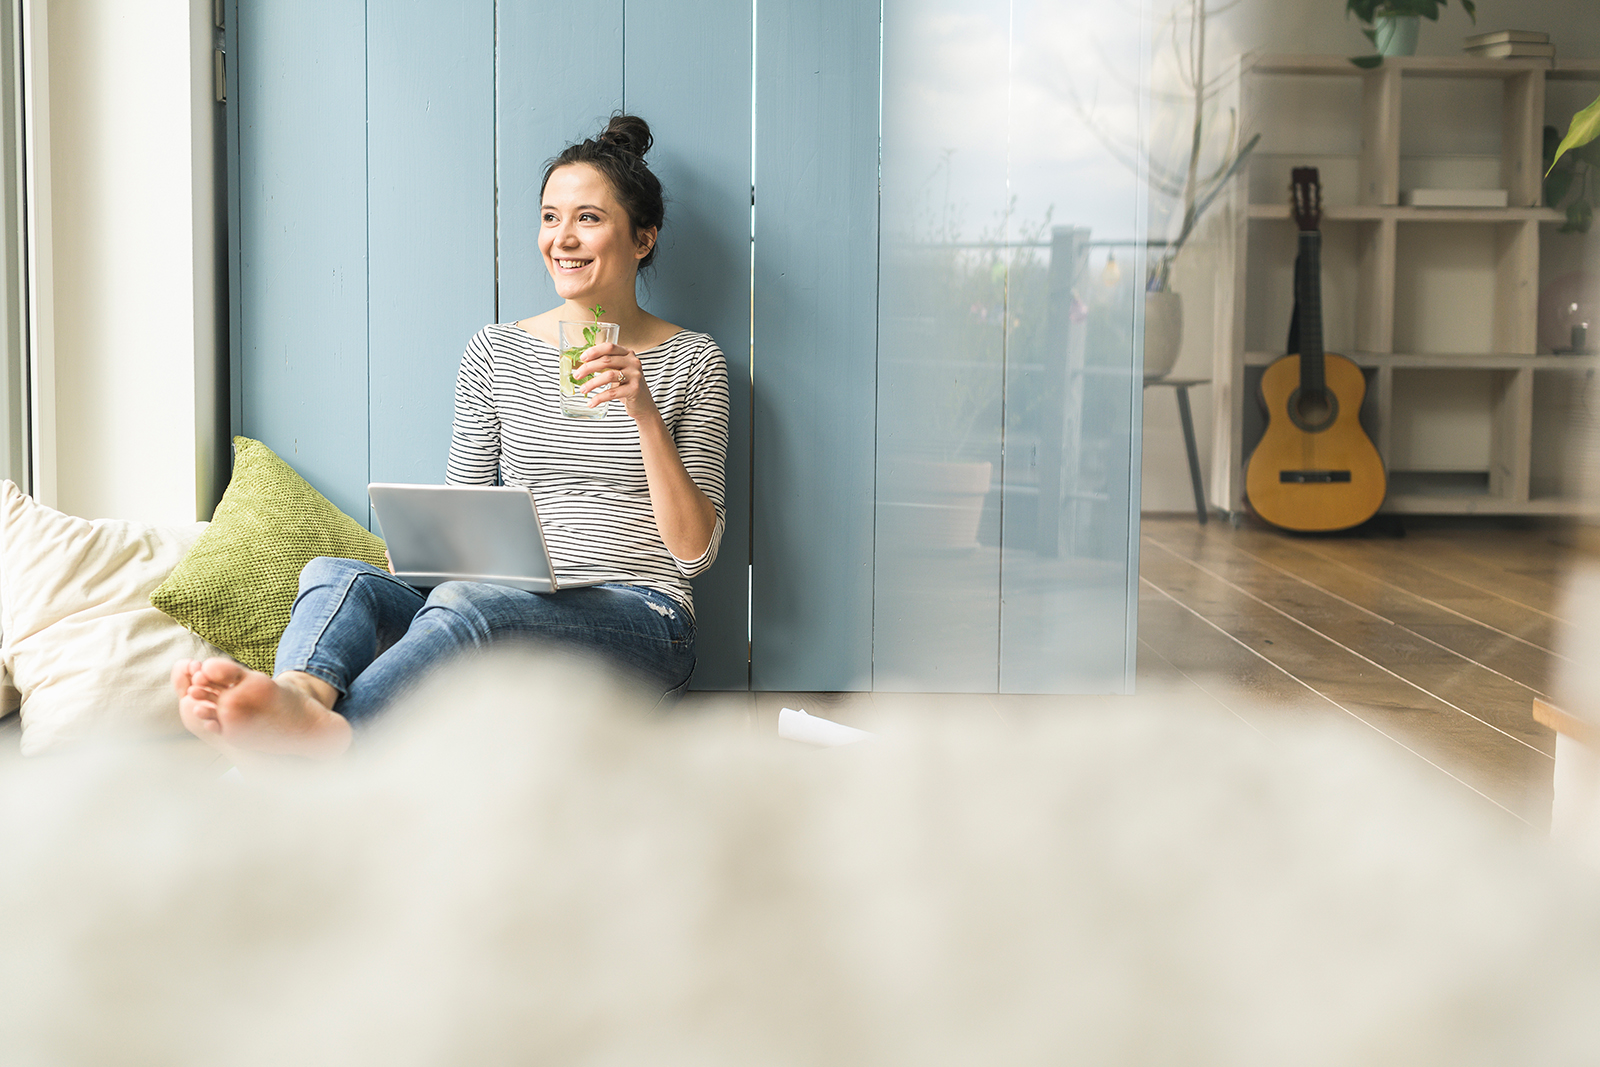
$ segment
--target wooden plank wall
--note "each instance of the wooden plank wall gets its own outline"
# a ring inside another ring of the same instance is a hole
[[[759,7],[754,290],[756,418],[752,592],[752,679],[756,690],[865,690],[873,687],[873,523],[877,332],[878,7],[860,0],[825,0],[807,5],[767,4]]]
[[[366,516],[368,472],[368,343],[366,65],[365,5],[359,0],[277,0],[238,6],[236,119],[239,130],[239,273],[232,283],[239,308],[239,373],[233,381],[242,414],[238,432],[267,442],[348,515]]]
[[[695,687],[746,689],[748,682],[749,441],[749,222],[751,18],[749,6],[723,3],[709,24],[686,20],[665,0],[625,5],[619,0],[592,6],[506,0],[288,6],[245,1],[234,12],[240,107],[237,127],[239,230],[237,430],[275,447],[347,513],[369,519],[364,486],[372,480],[442,482],[455,372],[468,337],[485,323],[534,315],[557,302],[537,249],[539,190],[545,162],[568,143],[596,133],[613,111],[626,107],[630,74],[638,109],[652,119],[661,147],[651,158],[672,199],[657,273],[646,282],[644,301],[655,313],[715,336],[728,356],[734,399],[727,528],[718,565],[695,582],[702,626]],[[551,47],[552,40],[581,40],[583,50]],[[631,64],[623,46],[630,25],[634,47]]]
[[[962,334],[928,325],[965,319],[930,305],[929,279],[955,262],[927,218],[930,168],[948,147],[920,109],[919,93],[942,76],[914,40],[922,6],[913,0],[820,0],[803,6],[703,0],[690,18],[673,0],[604,0],[580,7],[556,0],[231,1],[235,75],[235,429],[271,444],[348,513],[365,516],[368,480],[442,481],[454,373],[467,338],[484,323],[534,315],[557,301],[537,250],[539,188],[545,160],[622,108],[647,116],[659,140],[651,161],[670,193],[661,253],[641,295],[652,312],[715,336],[728,358],[733,404],[727,531],[717,565],[695,584],[701,627],[695,689],[980,691],[1106,687],[1074,675],[1094,649],[1060,655],[1061,628],[1039,625],[1051,611],[1106,611],[1105,625],[1076,621],[1114,643],[1128,617],[1114,560],[1036,562],[1032,543],[1007,546],[998,508],[1012,495],[1001,441],[1039,431],[1006,423],[1007,314]],[[978,413],[960,460],[988,465],[982,550],[952,554],[927,535],[930,415],[956,404]],[[982,194],[961,208],[976,226],[1007,217],[1010,107],[1006,78],[989,79],[995,123],[959,153]],[[1097,599],[1036,600],[1037,619],[1018,607],[1007,629],[1001,593],[1022,606],[1037,581],[1077,589],[1091,570]],[[942,8],[1005,25],[1008,13],[990,0],[949,0]],[[1060,522],[1094,525],[1079,508]]]
[[[368,188],[369,480],[443,483],[450,436],[455,375],[468,337],[495,318],[494,70],[481,59],[494,51],[495,0],[388,0],[368,7]]]
[[[494,111],[497,140],[496,178],[499,196],[497,246],[499,319],[513,321],[543,312],[559,303],[537,247],[540,187],[546,162],[567,145],[597,132],[610,114],[623,107],[624,57],[624,0],[598,0],[580,5],[559,0],[501,0],[499,6]],[[586,40],[582,50],[551,47],[554,40]]]
[[[727,357],[731,399],[730,442],[727,460],[727,524],[716,563],[696,580],[697,660],[694,688],[747,690],[749,683],[751,336],[750,228],[752,8],[748,0],[699,0],[690,19],[675,0],[629,0],[626,10],[624,106],[648,118],[658,142],[650,163],[668,191],[667,220],[654,273],[646,276],[644,299],[652,312],[685,327],[711,333]]]

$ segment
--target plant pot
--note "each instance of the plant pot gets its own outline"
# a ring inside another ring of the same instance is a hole
[[[1413,56],[1417,50],[1420,16],[1411,15],[1406,16],[1379,16],[1374,20],[1375,42],[1379,54],[1386,56]]]
[[[1144,378],[1150,379],[1166,377],[1172,370],[1180,354],[1183,326],[1182,302],[1179,294],[1170,290],[1146,292],[1145,297]]]

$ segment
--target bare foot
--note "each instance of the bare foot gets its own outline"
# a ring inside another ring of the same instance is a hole
[[[276,755],[298,755],[316,759],[331,759],[345,752],[353,736],[348,722],[331,708],[336,691],[320,679],[290,671],[275,679],[220,656],[200,662],[178,661],[172,671],[173,686],[180,693],[179,716],[190,731],[220,748],[244,750]]]

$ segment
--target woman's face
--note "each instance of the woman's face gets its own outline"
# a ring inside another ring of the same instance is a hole
[[[587,306],[626,294],[631,301],[640,259],[647,254],[655,238],[654,230],[641,230],[635,237],[627,213],[615,199],[609,184],[599,171],[587,164],[571,164],[555,169],[544,188],[539,247],[558,294],[563,298]]]

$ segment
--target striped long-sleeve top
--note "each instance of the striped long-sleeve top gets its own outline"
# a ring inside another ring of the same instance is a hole
[[[555,347],[510,323],[485,326],[468,343],[458,374],[447,480],[452,484],[500,484],[525,486],[533,492],[555,571],[562,580],[597,580],[643,585],[672,597],[693,615],[691,579],[713,563],[725,526],[725,459],[730,419],[726,359],[709,335],[683,330],[659,346],[638,352],[648,389],[673,439],[688,475],[715,506],[716,524],[707,550],[696,560],[677,560],[664,544],[654,521],[637,427],[618,402],[602,420],[578,420],[561,415],[557,379],[559,356]]]

